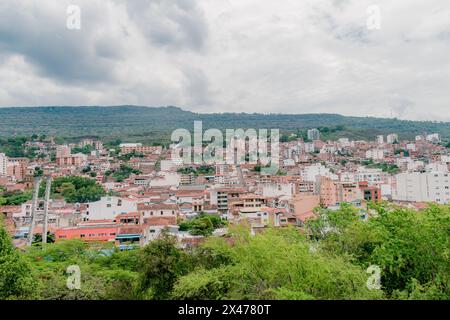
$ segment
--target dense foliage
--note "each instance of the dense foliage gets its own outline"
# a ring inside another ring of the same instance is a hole
[[[27,201],[32,199],[32,192],[30,191],[22,192],[24,191],[5,191],[2,189],[0,189],[0,205],[20,205],[26,202]]]
[[[33,274],[31,267],[20,253],[15,249],[13,247],[10,236],[2,226],[2,221],[0,221],[0,300],[11,299],[22,299],[37,298],[37,285],[38,283]]]
[[[189,231],[190,234],[195,235],[199,235],[208,236],[212,234],[215,229],[223,227],[225,223],[220,217],[216,215],[212,215],[201,213],[200,215],[190,220],[187,220],[180,223],[180,231]]]
[[[391,164],[383,162],[384,163],[375,163],[371,160],[364,160],[366,161],[362,161],[362,164],[366,166],[368,168],[378,169],[382,169],[383,172],[386,172],[390,174],[396,174],[400,172],[400,168],[395,164]]]
[[[9,157],[25,157],[26,155],[23,145],[27,140],[27,138],[23,137],[11,137],[9,138],[0,138],[0,153],[4,153]]]
[[[378,265],[381,269],[381,284],[386,297],[391,298],[450,299],[450,206],[431,205],[425,210],[418,212],[414,210],[383,205],[373,206],[372,210],[373,216],[367,220],[361,219],[359,211],[346,204],[340,211],[325,210],[320,212],[319,219],[311,221],[308,228],[311,239],[317,240],[322,251],[349,257],[354,264],[366,268],[370,265]]]
[[[179,173],[184,174],[194,174],[195,176],[202,175],[214,175],[215,173],[215,168],[212,166],[204,165],[200,165],[202,166],[194,167],[186,167],[180,168],[176,171]]]
[[[80,153],[88,155],[89,154],[94,150],[94,147],[91,145],[86,145],[82,147],[77,146],[71,149],[71,153],[73,154]]]
[[[450,299],[450,206],[432,205],[421,211],[381,204],[370,206],[368,215],[349,205],[343,205],[339,211],[317,210],[317,220],[311,220],[302,228],[270,228],[253,236],[243,227],[230,227],[230,234],[226,237],[211,237],[198,248],[180,249],[174,239],[166,233],[143,248],[129,251],[120,251],[111,245],[101,244],[87,244],[77,241],[62,241],[42,246],[33,246],[22,253],[12,248],[9,238],[4,230],[0,229],[0,299],[29,298],[52,299],[446,299]],[[67,289],[67,268],[72,265],[80,266],[81,273],[81,288],[76,290]],[[369,276],[368,267],[376,265],[381,269],[381,289],[367,287]]]
[[[72,203],[84,203],[96,201],[100,200],[100,198],[106,194],[106,193],[102,186],[98,184],[95,180],[83,177],[77,176],[67,176],[63,177],[59,177],[54,180],[51,187],[52,197],[60,197],[64,198],[67,202]],[[40,189],[40,196],[43,197],[45,193],[45,180]]]
[[[106,174],[108,176],[112,175],[112,176],[116,182],[122,182],[126,179],[130,177],[131,174],[137,174],[135,175],[141,174],[141,171],[134,169],[131,167],[127,165],[122,164],[119,169],[112,171],[107,171]]]

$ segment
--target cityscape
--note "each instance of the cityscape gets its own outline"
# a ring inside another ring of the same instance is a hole
[[[271,164],[258,159],[252,165],[249,155],[251,141],[244,135],[241,141],[245,155],[243,163],[235,159],[211,163],[201,159],[208,146],[200,144],[200,161],[184,163],[182,159],[174,156],[179,145],[174,141],[166,146],[85,138],[73,143],[55,143],[56,137],[35,134],[29,138],[17,137],[2,141],[3,147],[15,146],[7,152],[24,155],[18,158],[0,152],[0,209],[5,227],[14,247],[32,257],[43,254],[32,251],[42,247],[52,257],[52,250],[68,250],[69,257],[74,248],[66,247],[72,241],[77,250],[99,250],[106,259],[129,252],[134,254],[151,247],[169,243],[176,250],[197,256],[218,239],[227,243],[239,241],[243,231],[252,237],[265,236],[274,230],[301,235],[306,233],[310,249],[317,245],[316,237],[326,239],[332,228],[342,227],[338,221],[334,227],[325,217],[332,215],[353,217],[355,225],[377,219],[386,211],[401,215],[404,210],[410,214],[439,210],[448,215],[450,196],[449,184],[450,154],[448,144],[436,133],[417,135],[412,141],[403,139],[396,133],[378,135],[367,141],[342,138],[333,141],[322,139],[322,133],[329,129],[323,127],[305,130],[305,136],[299,137],[295,134],[283,135],[278,147],[277,172],[263,172]],[[380,287],[371,291],[368,279],[360,289],[347,294],[367,298],[380,298]],[[180,299],[189,299],[200,294],[205,300],[218,298],[194,287],[190,292],[178,293]],[[73,292],[83,291],[80,297],[91,299],[81,286]],[[169,291],[158,292],[159,297],[170,298]],[[123,299],[124,292],[114,292],[113,298]],[[170,282],[163,286],[165,290],[176,290]],[[136,297],[133,289],[127,287],[129,298]],[[371,230],[361,230],[363,237],[370,237]],[[132,278],[124,280],[131,287]],[[68,295],[66,287],[59,294]]]
[[[315,318],[329,312],[334,318],[337,314],[385,317],[388,307],[403,309],[403,315],[437,311],[450,302],[450,58],[450,7],[447,0],[313,0],[291,1],[245,0],[19,0],[1,0],[0,5],[0,304],[14,312],[54,315],[54,306],[63,307],[58,316],[108,317],[107,310],[123,320],[142,307],[144,317],[166,316],[184,319],[257,318],[281,318],[286,311],[302,317],[310,310]],[[425,300],[435,304],[416,303]]]

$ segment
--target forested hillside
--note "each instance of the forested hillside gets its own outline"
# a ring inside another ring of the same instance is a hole
[[[312,128],[320,127],[324,137],[333,139],[341,137],[347,137],[355,139],[372,139],[378,134],[398,133],[401,139],[410,139],[419,134],[438,132],[446,139],[450,139],[450,123],[436,122],[421,122],[365,117],[348,117],[336,114],[255,114],[241,113],[201,114],[185,111],[177,107],[159,107],[155,108],[131,106],[118,106],[114,107],[41,107],[19,108],[0,108],[0,137],[7,137],[15,134],[19,136],[28,136],[32,134],[42,134],[68,138],[76,138],[88,136],[110,139],[120,139],[127,141],[160,142],[169,140],[171,131],[177,128],[185,128],[192,131],[194,119],[203,121],[204,128],[232,129],[239,128],[279,128],[285,133],[296,133]]]

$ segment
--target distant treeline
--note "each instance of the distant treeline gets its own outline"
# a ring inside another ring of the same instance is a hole
[[[202,114],[185,111],[177,107],[157,107],[115,106],[113,107],[39,107],[17,108],[0,108],[0,137],[41,135],[53,136],[76,139],[84,137],[95,137],[110,141],[117,139],[124,141],[137,141],[149,143],[166,143],[170,141],[170,134],[174,129],[183,128],[193,131],[194,120],[202,120],[204,129],[213,128],[223,129],[254,128],[280,129],[283,134],[295,134],[304,137],[306,129],[315,128],[320,128],[324,138],[336,139],[342,137],[347,137],[353,139],[374,139],[377,134],[399,133],[400,139],[411,139],[416,135],[430,133],[440,133],[445,140],[450,140],[450,123],[427,121],[412,121],[367,117],[348,117],[336,114],[272,114],[240,113]]]

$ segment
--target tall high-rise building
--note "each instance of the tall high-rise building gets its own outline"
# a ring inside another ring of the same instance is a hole
[[[71,155],[71,148],[69,146],[65,145],[61,145],[56,148],[56,158],[61,158],[70,157]]]
[[[7,168],[8,160],[7,156],[3,153],[0,153],[0,176],[3,175],[7,175]]]
[[[434,143],[437,143],[441,141],[440,136],[438,133],[433,133],[435,134],[430,134],[426,136],[426,140]]]
[[[307,131],[307,135],[308,139],[313,141],[316,140],[320,140],[320,131],[317,129],[311,129]]]
[[[387,135],[386,139],[387,143],[393,144],[394,143],[398,142],[398,135],[394,133]]]
[[[376,140],[378,144],[383,144],[384,142],[384,136],[382,135],[378,135]]]
[[[423,173],[419,172],[402,173],[396,175],[396,186],[393,198],[394,200],[420,202],[436,202],[442,204],[446,204],[450,203],[450,173],[445,171],[440,172],[436,171],[428,172]]]

